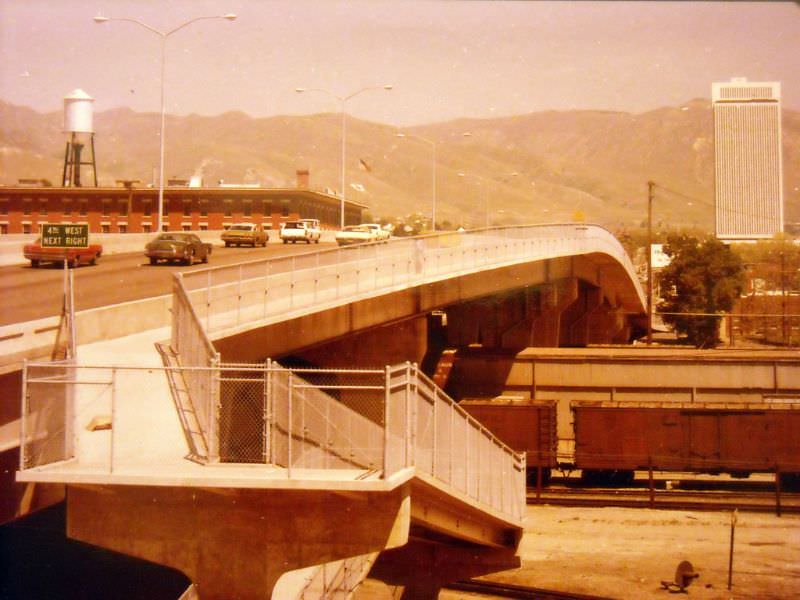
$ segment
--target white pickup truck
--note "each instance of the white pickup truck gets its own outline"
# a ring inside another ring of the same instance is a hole
[[[280,232],[280,238],[284,244],[290,242],[295,243],[299,241],[310,243],[319,243],[321,235],[321,230],[319,220],[315,219],[301,219],[294,221],[289,221],[281,225]]]

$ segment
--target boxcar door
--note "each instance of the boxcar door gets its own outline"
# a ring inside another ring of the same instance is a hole
[[[720,462],[720,415],[714,412],[687,412],[688,426],[688,445],[690,467],[694,469],[715,468]]]

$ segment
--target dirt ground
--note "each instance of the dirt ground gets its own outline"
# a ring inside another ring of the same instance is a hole
[[[731,591],[727,589],[732,514],[728,512],[692,512],[640,509],[600,508],[568,508],[549,506],[528,506],[524,536],[519,551],[522,563],[519,569],[493,574],[488,579],[568,592],[588,594],[623,600],[665,599],[675,597],[660,586],[661,580],[674,580],[676,566],[687,559],[699,575],[687,589],[688,597],[698,600],[724,600],[735,599],[780,600],[800,598],[800,516],[738,513],[735,529]],[[359,600],[391,599],[391,591],[379,582],[368,581],[357,596]],[[439,595],[442,600],[476,598],[470,594],[446,590]]]

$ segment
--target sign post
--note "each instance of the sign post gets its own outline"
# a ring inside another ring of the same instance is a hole
[[[89,224],[41,224],[41,248],[89,248]],[[61,353],[59,340],[62,328],[66,327],[68,340],[66,345],[64,358],[74,358],[76,351],[74,312],[74,298],[73,294],[74,284],[73,273],[68,270],[68,256],[65,252],[64,259],[64,295],[61,322],[54,352],[54,356]]]

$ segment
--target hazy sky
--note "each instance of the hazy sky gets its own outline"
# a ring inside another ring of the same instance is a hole
[[[44,111],[61,111],[65,94],[79,87],[94,97],[97,112],[119,106],[154,112],[159,111],[160,37],[131,22],[93,23],[94,15],[137,19],[165,32],[195,17],[236,12],[237,21],[203,20],[166,37],[166,99],[168,113],[213,115],[236,109],[255,117],[340,111],[340,103],[325,93],[296,94],[295,87],[322,88],[342,97],[369,86],[393,84],[393,91],[368,91],[346,102],[349,114],[393,125],[411,125],[465,117],[492,117],[555,109],[603,109],[641,112],[662,106],[674,106],[696,97],[710,98],[711,83],[742,75],[752,81],[781,80],[785,107],[800,109],[800,8],[794,2],[532,2],[325,0],[0,0],[0,99]]]

